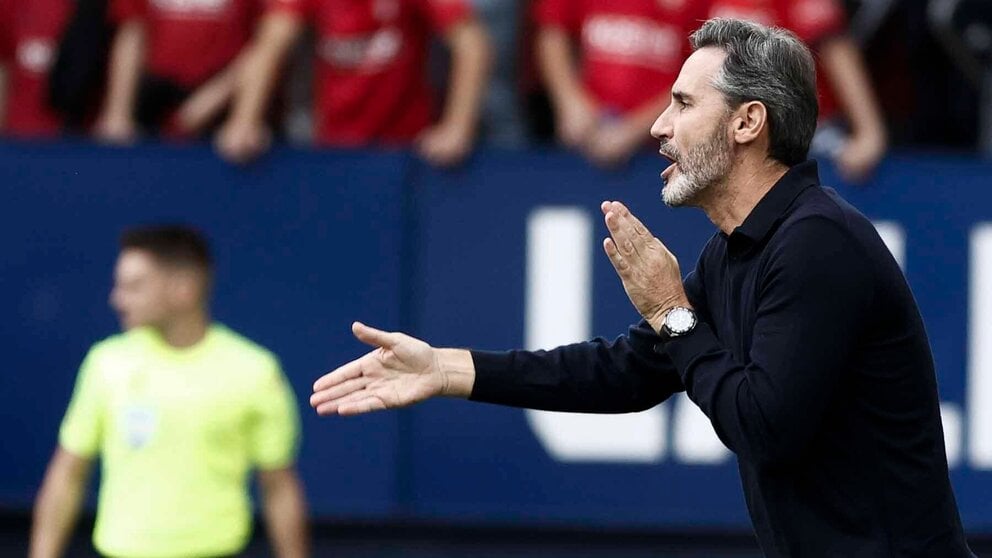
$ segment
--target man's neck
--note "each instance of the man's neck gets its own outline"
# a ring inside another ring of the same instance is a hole
[[[707,190],[708,196],[699,202],[699,206],[722,232],[729,235],[742,224],[758,203],[790,168],[783,164],[768,158],[751,162],[745,157],[729,174],[724,184]]]
[[[165,324],[157,328],[163,339],[171,346],[177,348],[188,348],[198,343],[205,337],[210,321],[207,312],[200,310],[176,316]]]

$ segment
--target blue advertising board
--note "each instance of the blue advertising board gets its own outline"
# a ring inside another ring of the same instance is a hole
[[[607,417],[553,414],[447,400],[361,418],[317,418],[305,403],[313,379],[367,350],[349,336],[354,318],[387,329],[402,328],[438,346],[467,346],[487,349],[548,347],[593,336],[615,337],[638,319],[600,246],[606,232],[597,207],[604,198],[624,201],[674,251],[686,273],[714,228],[698,209],[666,209],[659,199],[661,160],[644,156],[616,173],[597,170],[577,157],[556,152],[481,152],[460,170],[436,171],[401,153],[279,151],[246,170],[227,167],[204,148],[143,147],[124,151],[79,145],[3,145],[0,150],[3,197],[0,226],[7,257],[0,266],[0,306],[8,310],[1,335],[6,367],[0,375],[0,415],[9,429],[0,466],[0,507],[24,509],[29,506],[52,448],[78,363],[89,344],[117,328],[106,301],[118,233],[126,224],[175,219],[201,226],[211,237],[218,259],[215,317],[278,353],[300,399],[305,438],[299,462],[313,511],[323,517],[408,518],[523,524],[571,524],[674,529],[749,527],[733,456],[717,442],[705,418],[681,394],[649,412]],[[922,310],[934,348],[952,479],[968,531],[992,534],[992,190],[992,164],[968,159],[898,154],[888,158],[869,187],[842,186],[830,167],[821,167],[822,177],[871,218],[904,269]]]

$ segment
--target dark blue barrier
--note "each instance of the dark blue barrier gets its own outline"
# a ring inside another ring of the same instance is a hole
[[[178,218],[201,226],[212,237],[219,260],[216,317],[279,353],[303,405],[314,377],[365,350],[348,335],[354,318],[387,328],[404,327],[438,345],[499,349],[524,346],[539,328],[527,303],[540,279],[531,277],[536,238],[556,228],[590,232],[540,250],[584,253],[588,333],[613,337],[637,318],[599,245],[606,232],[597,209],[601,199],[623,199],[669,245],[687,271],[714,228],[698,210],[666,210],[659,200],[661,161],[647,156],[620,173],[604,173],[571,156],[554,153],[481,153],[465,169],[437,172],[398,154],[279,152],[245,171],[226,167],[204,149],[147,148],[114,150],[83,146],[0,146],[0,178],[4,191],[0,223],[7,257],[0,266],[0,307],[8,311],[1,327],[6,368],[0,375],[0,415],[8,429],[0,469],[0,507],[28,507],[43,472],[80,358],[93,341],[117,328],[105,302],[118,232],[129,223]],[[587,523],[627,526],[748,528],[747,518],[732,457],[713,450],[682,400],[673,400],[646,416],[583,431],[587,439],[612,435],[620,451],[575,446],[574,425],[522,411],[446,400],[360,419],[318,419],[305,407],[301,465],[313,509],[321,516],[409,517],[464,521]],[[976,437],[992,431],[992,422],[978,424],[972,411],[992,397],[967,381],[968,374],[992,374],[974,350],[977,335],[991,331],[974,301],[986,279],[969,254],[981,222],[992,222],[992,165],[966,160],[897,156],[887,161],[872,187],[840,191],[877,222],[900,257],[926,319],[937,361],[959,504],[970,531],[992,533],[992,466],[981,453],[992,444]],[[825,183],[836,182],[830,169],[824,169]]]

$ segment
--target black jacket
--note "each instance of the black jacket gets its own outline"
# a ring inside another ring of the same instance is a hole
[[[963,533],[947,469],[933,361],[923,323],[905,278],[870,222],[833,192],[820,187],[815,162],[793,166],[731,235],[714,234],[683,284],[701,322],[692,333],[664,344],[643,321],[612,343],[600,339],[547,351],[473,352],[476,372],[473,400],[544,409],[592,412],[628,412],[648,408],[683,389],[710,419],[721,440],[737,455],[746,500],[759,543],[766,554],[773,557],[971,557]]]

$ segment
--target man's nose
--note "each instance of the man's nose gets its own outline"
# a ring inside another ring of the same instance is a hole
[[[671,108],[671,104],[656,119],[651,128],[651,134],[655,139],[662,140],[667,140],[671,139],[672,133],[671,120],[669,116],[669,112]]]

